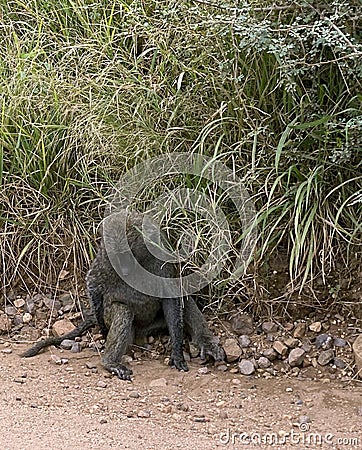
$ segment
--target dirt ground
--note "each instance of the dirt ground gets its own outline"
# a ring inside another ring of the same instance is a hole
[[[58,350],[49,350],[33,358],[23,359],[18,356],[27,346],[13,343],[9,348],[0,343],[0,381],[1,385],[0,406],[0,446],[3,450],[42,449],[157,449],[219,449],[226,448],[339,449],[362,449],[362,383],[327,380],[312,381],[281,377],[265,379],[222,372],[213,367],[205,374],[196,363],[189,363],[189,373],[181,373],[165,365],[162,361],[146,359],[133,363],[134,382],[126,382],[110,377],[101,367],[99,355],[88,349],[79,354]],[[69,360],[67,364],[57,365],[51,357],[52,352]]]

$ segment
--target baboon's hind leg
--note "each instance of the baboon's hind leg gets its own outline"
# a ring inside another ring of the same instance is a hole
[[[206,354],[210,356],[216,361],[224,361],[226,356],[224,350],[218,342],[218,340],[211,332],[203,315],[196,304],[193,298],[190,296],[184,299],[184,322],[185,330],[191,337],[192,342],[199,346],[201,353],[201,358],[205,359]]]
[[[176,367],[179,370],[187,371],[189,370],[183,354],[183,311],[182,300],[179,298],[172,298],[168,299],[164,299],[162,304],[165,318],[170,336],[172,345],[172,350],[169,364]]]
[[[134,334],[134,328],[133,323],[134,315],[127,306],[121,303],[114,302],[110,307],[109,315],[111,319],[111,323],[109,324],[109,328],[104,353],[102,360],[103,366],[110,372],[118,376],[122,380],[131,380],[132,370],[121,363],[122,356],[126,353],[127,349],[133,340]]]

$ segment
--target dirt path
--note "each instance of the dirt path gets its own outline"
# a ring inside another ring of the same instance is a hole
[[[208,374],[199,374],[197,365],[191,364],[189,373],[180,373],[164,365],[159,361],[145,360],[133,366],[135,380],[131,383],[112,378],[101,368],[99,356],[90,350],[77,354],[57,350],[57,354],[70,359],[68,364],[56,365],[51,359],[49,351],[31,359],[21,359],[18,355],[26,346],[12,343],[12,353],[3,353],[4,347],[0,344],[0,381],[1,385],[0,408],[0,446],[3,450],[42,449],[168,449],[262,448],[305,449],[355,449],[362,448],[362,384],[356,383],[328,382],[281,378],[268,380],[221,372],[213,368]],[[86,363],[94,363],[95,369],[86,368]]]

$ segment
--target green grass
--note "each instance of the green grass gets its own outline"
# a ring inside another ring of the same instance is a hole
[[[362,5],[357,1],[347,1],[320,14],[316,2],[303,6],[298,2],[280,2],[289,7],[280,14],[271,1],[253,1],[250,8],[236,9],[231,1],[211,6],[209,2],[175,1],[35,0],[0,2],[0,96],[1,106],[0,139],[0,259],[2,294],[18,289],[34,292],[59,286],[58,277],[61,269],[71,271],[67,281],[76,286],[93,257],[96,228],[102,217],[107,195],[121,175],[145,159],[169,152],[200,152],[226,164],[243,182],[257,209],[258,239],[253,267],[255,283],[263,287],[263,276],[274,257],[281,253],[286,256],[291,291],[302,289],[316,278],[326,280],[340,262],[346,267],[360,258],[362,238],[362,121],[360,16]],[[250,284],[250,274],[237,280],[231,279],[233,255],[228,255],[225,269],[211,286],[208,295],[235,300],[247,292],[251,303],[261,290]],[[199,246],[193,264],[207,252],[210,241],[202,219],[189,215],[189,226],[197,230]],[[238,247],[238,219],[232,207],[218,198],[214,203],[227,213],[233,239]],[[146,203],[166,189],[161,180],[142,200]],[[199,181],[190,176],[178,180],[191,187],[197,186]],[[168,224],[171,233],[176,230],[175,219],[184,213],[180,208]],[[314,24],[319,33],[312,34],[310,24]]]

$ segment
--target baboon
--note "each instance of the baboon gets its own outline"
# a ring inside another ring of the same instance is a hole
[[[86,276],[86,285],[92,310],[92,314],[72,332],[62,337],[49,338],[37,343],[22,355],[26,357],[32,356],[48,345],[59,345],[63,339],[74,338],[98,323],[101,332],[106,341],[102,362],[105,369],[123,380],[131,380],[132,370],[121,363],[121,359],[136,336],[145,336],[164,329],[168,330],[171,340],[172,348],[169,364],[180,370],[189,371],[183,355],[183,343],[184,331],[200,349],[202,359],[209,355],[216,361],[225,360],[225,352],[209,329],[205,319],[191,296],[181,297],[170,296],[167,279],[177,277],[178,271],[177,264],[158,259],[153,250],[165,241],[165,234],[156,231],[151,243],[145,240],[142,230],[144,216],[137,212],[120,211],[107,216],[107,227],[103,226],[102,238],[98,252]],[[151,296],[141,292],[127,283],[127,277],[132,270],[133,279],[139,262],[141,268],[140,277],[143,269],[159,278],[158,296]],[[132,253],[125,251],[122,240],[126,236],[129,248]]]

